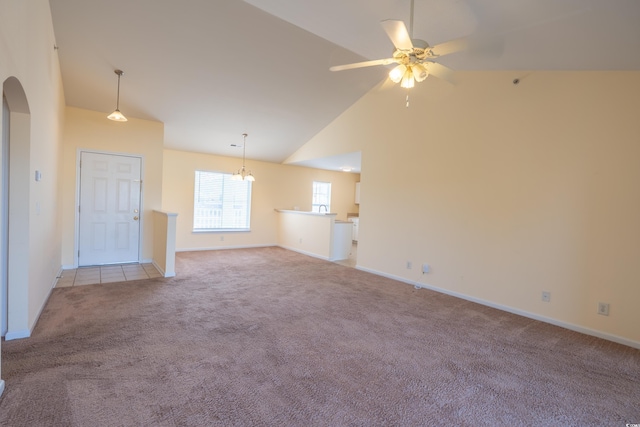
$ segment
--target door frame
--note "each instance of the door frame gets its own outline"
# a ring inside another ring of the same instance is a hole
[[[76,175],[75,215],[74,250],[73,258],[74,262],[73,268],[79,268],[79,241],[80,219],[80,196],[81,174],[80,165],[82,153],[89,153],[109,155],[132,157],[140,159],[140,203],[138,253],[138,264],[142,259],[142,251],[144,236],[143,228],[144,218],[144,178],[145,173],[144,168],[144,156],[140,154],[97,150],[92,149],[78,148],[76,151]]]
[[[9,294],[8,290],[9,284],[9,206],[9,180],[10,176],[9,172],[10,162],[9,154],[10,134],[10,110],[5,96],[3,91],[2,96],[2,111],[1,140],[0,180],[0,258],[0,336],[4,337],[8,331],[9,315]]]

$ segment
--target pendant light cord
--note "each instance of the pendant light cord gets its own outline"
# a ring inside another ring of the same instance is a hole
[[[246,145],[246,138],[248,135],[247,133],[243,133],[243,163],[242,167],[244,171],[245,167],[245,163]]]
[[[117,102],[116,109],[119,110],[119,99],[120,81],[121,73],[118,73],[118,77],[117,94]]]

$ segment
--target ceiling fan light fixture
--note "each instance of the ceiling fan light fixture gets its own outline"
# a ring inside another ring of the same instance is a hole
[[[389,78],[395,83],[400,83],[407,70],[407,68],[404,64],[400,64],[395,67],[389,72]]]
[[[425,80],[428,76],[428,71],[426,67],[423,65],[417,63],[412,66],[412,70],[413,76],[417,82],[421,82]]]
[[[124,122],[128,121],[126,117],[120,112],[119,107],[119,102],[120,80],[121,76],[125,73],[121,70],[117,69],[113,72],[118,76],[117,93],[117,98],[116,109],[111,114],[107,116],[108,119],[119,122]]]
[[[415,81],[413,73],[410,67],[404,74],[402,78],[401,85],[401,87],[408,89],[413,88],[415,85]]]

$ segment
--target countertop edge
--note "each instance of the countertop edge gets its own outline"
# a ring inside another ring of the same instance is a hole
[[[326,217],[333,217],[337,216],[337,213],[321,213],[306,211],[291,210],[285,209],[273,209],[277,212],[282,213],[290,213],[295,214],[310,215]]]

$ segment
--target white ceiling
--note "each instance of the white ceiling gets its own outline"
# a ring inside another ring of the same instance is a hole
[[[242,133],[248,132],[246,158],[280,163],[387,76],[384,66],[333,73],[327,69],[332,65],[389,57],[394,48],[379,25],[382,19],[400,19],[409,24],[410,0],[153,0],[50,0],[67,105],[108,113],[114,109],[117,79],[113,69],[122,69],[120,109],[126,116],[164,122],[166,148],[240,157],[243,151],[230,144],[242,145]],[[415,0],[414,36],[433,45],[460,37],[500,36],[497,52],[460,52],[442,58],[438,61],[456,70],[640,70],[640,0]],[[304,164],[308,166],[335,169],[360,160],[356,152]]]

